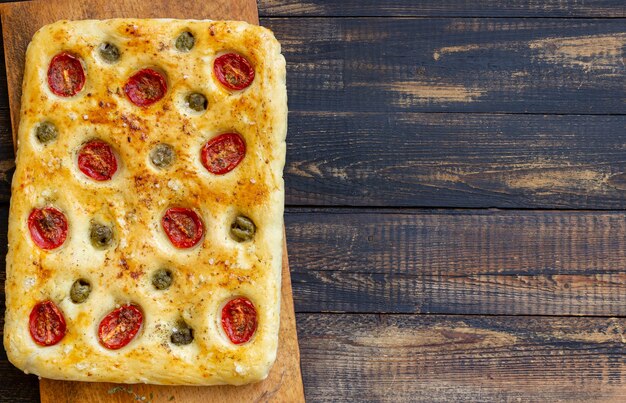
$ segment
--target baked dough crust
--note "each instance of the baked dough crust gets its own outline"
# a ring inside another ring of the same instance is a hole
[[[264,379],[275,360],[278,340],[284,196],[283,171],[285,161],[287,108],[284,59],[272,31],[245,22],[155,19],[114,19],[110,20],[61,21],[40,28],[27,49],[16,162],[9,219],[4,343],[10,362],[26,372],[53,379],[182,385],[243,384]],[[145,314],[142,328],[130,344],[118,350],[108,350],[99,344],[96,330],[101,319],[116,307],[129,303],[137,304]],[[246,156],[238,167],[224,176],[211,175],[201,164],[200,149],[210,139],[228,130],[240,133],[246,144]],[[173,205],[192,208],[201,215],[206,233],[199,246],[188,250],[176,249],[168,240],[159,224],[165,210]],[[252,340],[238,347],[227,339],[219,323],[222,304],[237,296],[249,297],[258,311],[258,328]],[[37,247],[30,237],[26,219],[33,208],[55,206],[68,217],[68,238],[60,248],[48,252]],[[53,56],[65,50],[81,57],[86,75],[85,87],[75,96],[64,100],[52,94],[47,85],[47,68]],[[36,345],[29,334],[28,319],[34,304],[49,298],[64,312],[68,332],[58,344],[47,347]],[[110,181],[98,182],[88,179],[77,168],[76,153],[82,144],[96,137],[110,144],[117,155],[119,169]],[[169,89],[164,99],[145,109],[135,106],[124,96],[123,85],[134,72],[147,66],[165,72]],[[242,91],[228,91],[213,77],[213,59],[228,50],[244,55],[256,69],[253,85]],[[113,224],[116,244],[105,250],[96,250],[88,240],[91,220]],[[253,241],[239,244],[229,236],[230,223],[237,213],[253,219],[258,229]],[[177,153],[171,168],[158,171],[149,161],[149,151],[158,143],[170,143]],[[171,330],[181,317],[194,329],[194,342],[179,347],[170,343]],[[46,145],[39,144],[34,133],[37,124],[48,119],[60,129],[58,139]],[[81,277],[91,282],[92,292],[86,303],[74,304],[68,295],[73,282]],[[151,273],[165,265],[175,273],[173,285],[163,292],[151,285]],[[186,109],[182,99],[193,90],[206,94],[209,108],[202,114]],[[102,42],[114,42],[121,50],[120,62],[110,65],[98,58],[97,49]],[[190,53],[178,52],[173,44],[177,36],[187,29],[195,34],[196,44]]]

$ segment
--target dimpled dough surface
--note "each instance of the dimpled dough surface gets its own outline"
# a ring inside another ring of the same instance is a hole
[[[242,22],[118,19],[103,21],[62,21],[40,28],[27,49],[15,175],[13,179],[9,225],[4,343],[10,361],[23,371],[50,378],[71,380],[190,385],[241,384],[265,379],[275,359],[278,341],[284,189],[282,175],[285,158],[286,115],[285,63],[279,44],[269,30]],[[111,311],[131,302],[143,312],[143,324],[132,342],[118,350],[107,350],[98,340],[98,323]],[[224,132],[238,132],[244,140],[247,154],[236,168],[224,175],[212,175],[202,164],[199,151],[210,139]],[[206,228],[203,238],[195,248],[176,249],[162,230],[161,219],[167,207],[189,207],[199,214]],[[54,95],[47,85],[47,70],[53,56],[67,50],[82,59],[86,80],[83,90],[67,99]],[[68,217],[68,239],[56,250],[42,250],[32,240],[27,223],[31,210],[52,205]],[[257,310],[258,327],[249,343],[233,345],[221,327],[221,309],[227,301],[239,296],[250,298]],[[52,300],[63,313],[68,331],[59,343],[44,348],[35,343],[29,332],[29,315],[36,302]],[[78,170],[76,153],[84,143],[97,138],[113,146],[119,168],[110,181],[96,182]],[[142,68],[154,68],[164,73],[167,83],[166,97],[145,109],[131,103],[122,89],[130,76]],[[241,91],[229,91],[213,75],[213,60],[227,51],[245,56],[256,73],[252,85]],[[258,228],[253,241],[238,243],[230,236],[230,224],[238,213],[251,218]],[[91,245],[89,231],[93,220],[113,226],[113,245],[100,251]],[[157,143],[170,143],[177,155],[171,167],[160,170],[151,165],[149,153]],[[181,318],[193,329],[194,341],[181,347],[170,342],[171,333]],[[93,288],[86,302],[75,305],[70,298],[70,287],[78,279],[89,280]],[[51,121],[58,127],[58,138],[44,145],[37,140],[34,130],[41,121]],[[152,273],[163,266],[173,270],[173,283],[168,290],[157,290],[152,283]],[[98,46],[105,41],[116,44],[122,53],[118,63],[108,64],[98,57]],[[187,109],[184,97],[192,91],[205,94],[209,106],[203,114]],[[197,41],[189,53],[176,50],[175,39],[183,31],[191,31]]]

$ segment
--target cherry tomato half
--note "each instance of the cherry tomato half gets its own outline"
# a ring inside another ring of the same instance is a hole
[[[29,328],[32,339],[39,345],[44,346],[51,346],[58,343],[64,336],[66,332],[66,323],[63,314],[55,304],[51,300],[47,300],[38,303],[34,306],[30,314],[29,321]]]
[[[47,250],[55,249],[63,244],[66,239],[68,230],[68,224],[65,215],[60,211],[53,207],[45,207],[41,209],[33,209],[28,218],[28,225],[31,237],[35,244],[41,248]]]
[[[178,207],[173,207],[168,209],[162,219],[162,226],[166,234],[174,246],[178,248],[190,248],[196,245],[200,240],[204,232],[204,226],[202,221],[196,212],[190,209]]]
[[[201,157],[204,167],[210,172],[216,175],[223,175],[233,170],[244,158],[246,151],[246,147],[244,142],[240,135],[236,133],[224,133],[208,141],[201,151]]]
[[[253,82],[255,75],[255,71],[247,59],[240,55],[235,53],[227,53],[215,59],[214,64],[214,73],[219,82],[228,89],[235,90],[241,90],[247,87]]]
[[[151,105],[163,98],[167,90],[167,86],[165,78],[162,74],[152,69],[147,68],[139,71],[129,78],[124,87],[124,91],[131,102],[140,107],[146,107]]]
[[[250,340],[254,334],[258,325],[256,309],[251,301],[243,296],[229,301],[223,308],[221,320],[224,331],[232,343],[237,344],[241,344]]]
[[[110,180],[117,170],[117,161],[112,149],[107,143],[99,140],[92,140],[84,145],[78,153],[78,165],[80,170],[88,177],[97,181],[101,181]]]
[[[85,74],[81,62],[79,58],[67,52],[62,52],[53,57],[50,63],[47,74],[49,88],[55,95],[63,97],[70,97],[75,95],[82,89],[85,83]]]
[[[99,324],[98,333],[98,337],[101,344],[105,347],[112,350],[117,350],[129,344],[139,331],[143,321],[143,314],[136,305],[129,304],[116,309],[105,316]]]

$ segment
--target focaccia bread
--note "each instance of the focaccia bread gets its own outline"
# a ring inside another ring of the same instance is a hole
[[[43,27],[36,33],[27,49],[15,173],[13,179],[9,222],[4,343],[10,361],[23,371],[49,378],[69,380],[191,385],[242,384],[265,378],[275,359],[278,341],[284,194],[283,177],[287,112],[284,59],[277,41],[269,30],[242,22],[228,21],[114,19],[103,21],[62,21]]]

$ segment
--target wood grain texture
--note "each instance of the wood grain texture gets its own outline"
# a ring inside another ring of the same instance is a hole
[[[306,376],[305,385],[311,402],[447,402],[452,401],[479,402],[622,402],[626,400],[624,345],[625,318],[561,318],[386,315],[344,315],[300,314],[298,319],[304,367],[314,376]]]
[[[625,114],[624,87],[614,84],[625,79],[624,48],[626,41],[626,20],[564,19],[516,19],[494,18],[459,19],[449,18],[427,19],[401,18],[264,18],[262,24],[274,30],[283,47],[288,63],[290,108],[305,111],[377,111],[386,113],[397,111],[541,113]],[[11,47],[23,51],[26,43]],[[0,79],[0,90],[3,86],[4,75]]]
[[[290,130],[286,176],[288,204],[325,206],[342,205],[353,206],[551,208],[623,209],[626,205],[626,161],[624,157],[626,116],[585,116],[458,114],[315,112],[296,112],[290,114]]]
[[[470,1],[436,0],[325,1],[259,0],[260,14],[266,17],[316,16],[328,18],[263,18],[262,23],[275,31],[287,56],[290,104],[290,125],[286,179],[288,204],[324,206],[490,207],[624,209],[626,182],[622,135],[626,126],[622,116],[553,116],[499,115],[490,113],[626,114],[623,64],[625,20],[622,0]],[[321,209],[291,208],[286,215],[301,352],[308,401],[625,401],[624,319],[598,317],[413,315],[417,312],[555,315],[624,315],[626,268],[624,211],[480,211]],[[0,76],[0,245],[6,244],[6,219],[12,161],[4,71]],[[36,377],[21,374],[0,355],[0,402],[33,402],[38,398]],[[543,17],[539,19],[501,18],[384,18],[334,18],[335,16],[410,17]],[[320,311],[409,313],[404,315],[307,313]],[[111,397],[130,402],[134,397],[121,391]],[[482,114],[450,114],[456,111]]]
[[[376,113],[316,113],[290,112],[287,160],[285,171],[287,205],[419,207],[622,209],[626,207],[626,161],[624,157],[626,116],[563,116],[466,114]],[[7,202],[10,194],[10,182],[14,164],[6,117],[0,114],[0,202]]]
[[[273,30],[283,45],[283,50],[288,63],[288,86],[291,111],[355,111],[388,113],[397,111],[619,114],[625,113],[626,86],[616,84],[626,82],[625,48],[626,40],[626,19],[458,19],[450,18],[428,19],[404,18],[299,18],[295,24],[292,18],[264,19],[264,24]]]
[[[62,396],[75,403],[123,401],[139,396],[152,402],[162,402],[174,400],[189,402],[240,402],[246,400],[271,401],[304,401],[298,346],[286,245],[283,250],[280,338],[277,359],[267,379],[261,382],[241,387],[222,386],[216,387],[181,387],[146,385],[135,386],[131,393],[123,394],[130,388],[102,383],[68,382],[45,379],[40,379],[40,395],[42,403],[55,402]],[[33,33],[43,25],[62,19],[111,18],[115,17],[239,19],[258,24],[257,8],[253,0],[226,1],[206,3],[191,3],[184,7],[179,3],[174,3],[177,7],[166,1],[143,1],[118,0],[113,3],[95,0],[83,2],[78,6],[67,7],[67,1],[63,0],[3,4],[1,9],[3,34],[7,71],[9,100],[14,133],[17,132],[25,49]],[[109,393],[117,389],[119,393]]]
[[[286,213],[287,232],[290,242],[292,277],[297,312],[427,313],[434,314],[552,315],[579,315],[626,316],[626,212],[616,212],[448,210],[370,211],[301,209]]]
[[[305,16],[328,17],[383,16],[408,17],[576,17],[621,18],[626,17],[626,7],[621,0],[595,0],[591,1],[569,0],[544,0],[540,1],[526,0],[475,0],[469,1],[447,0],[347,0],[338,1],[334,0],[260,0],[259,5],[259,12],[262,17],[283,17]]]
[[[343,211],[335,209],[288,209],[285,216],[291,255],[291,268],[296,312],[409,313],[445,314],[626,316],[626,212],[444,210],[378,211]],[[6,218],[0,218],[0,243],[6,244]],[[0,217],[6,216],[8,208],[2,207]]]
[[[624,380],[624,318],[577,318],[415,315],[347,315],[302,313],[297,316],[305,384],[308,402],[354,402],[447,401],[516,402],[559,401],[585,402],[589,401],[620,402],[626,399]],[[11,376],[11,369],[0,366],[4,381],[0,387],[0,402],[36,402],[36,378],[18,374]],[[132,396],[120,391],[112,397],[125,396],[124,402],[132,402]],[[57,402],[66,402],[58,397]]]

